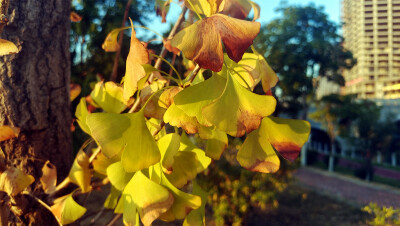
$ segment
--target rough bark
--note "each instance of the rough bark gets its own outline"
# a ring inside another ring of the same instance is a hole
[[[69,96],[70,67],[69,36],[70,24],[69,17],[71,0],[11,0],[9,8],[9,22],[0,37],[14,42],[20,50],[18,54],[4,57],[0,57],[0,125],[11,125],[22,129],[18,138],[0,143],[0,148],[5,152],[7,160],[35,177],[36,181],[31,188],[32,192],[40,198],[40,190],[39,179],[41,175],[41,169],[45,160],[49,160],[56,165],[59,179],[64,178],[68,173],[71,162],[71,136],[70,132],[71,116]],[[40,224],[40,217],[34,212],[33,216],[39,221],[34,224]]]

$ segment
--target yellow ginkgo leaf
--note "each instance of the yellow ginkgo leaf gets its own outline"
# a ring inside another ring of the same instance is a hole
[[[185,5],[191,10],[196,12],[207,16],[208,17],[223,10],[224,9],[225,1],[227,0],[189,0],[191,1],[185,0]]]
[[[57,172],[56,168],[50,161],[46,161],[43,167],[42,168],[42,176],[40,179],[41,185],[42,183],[42,188],[46,194],[49,194],[55,191],[57,182]]]
[[[8,40],[0,39],[0,56],[4,56],[6,55],[18,53],[19,51],[16,45]]]
[[[80,150],[77,155],[69,173],[69,177],[72,182],[78,185],[81,189],[83,193],[89,192],[91,189],[90,183],[91,181],[91,171],[89,168],[89,158],[84,151]]]
[[[118,43],[118,39],[117,39],[120,32],[126,29],[129,29],[129,27],[125,27],[123,28],[118,28],[111,31],[107,36],[102,45],[102,48],[107,52],[113,52],[117,51],[120,47]]]
[[[276,104],[275,98],[271,96],[259,95],[253,93],[245,88],[237,82],[235,78],[228,74],[228,79],[227,84],[223,93],[220,97],[210,104],[204,107],[202,111],[206,120],[217,127],[219,130],[223,131],[232,136],[239,137],[243,136],[246,132],[249,133],[255,129],[259,128],[262,118],[268,116],[274,112]]]
[[[184,29],[174,36],[171,42],[172,45],[183,51],[185,57],[197,63],[200,67],[214,71],[219,71],[222,69],[223,61],[223,55],[222,42],[229,57],[236,62],[240,61],[244,53],[253,42],[260,29],[260,23],[236,19],[222,14],[215,14],[210,17],[198,21]]]
[[[34,177],[26,174],[17,168],[13,167],[11,167],[6,170],[0,174],[0,191],[5,191],[8,195],[12,196],[16,195],[22,191],[27,187],[35,181]]]

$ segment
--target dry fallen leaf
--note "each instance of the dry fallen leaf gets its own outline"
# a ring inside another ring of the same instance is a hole
[[[42,188],[46,194],[49,194],[54,192],[56,188],[57,180],[57,172],[56,168],[53,164],[48,161],[47,160],[42,169],[42,176],[40,179],[41,185],[42,183]]]
[[[20,129],[16,127],[7,126],[3,125],[4,126],[0,126],[0,142],[3,141],[17,137],[18,137],[19,133],[20,133]]]

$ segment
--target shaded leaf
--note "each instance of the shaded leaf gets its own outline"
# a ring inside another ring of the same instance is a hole
[[[218,130],[215,128],[204,127],[200,127],[199,130],[199,134],[201,138],[202,139],[206,139],[207,141],[206,147],[205,154],[209,157],[216,160],[219,160],[223,152],[228,145],[228,139],[227,134],[223,132]]]
[[[72,101],[77,97],[78,97],[81,92],[81,86],[79,84],[75,84],[71,83],[70,86],[70,101]]]
[[[229,57],[236,62],[240,61],[244,53],[253,42],[253,40],[259,32],[260,28],[260,24],[256,22],[245,21],[233,18],[220,14],[216,14],[212,16],[198,21],[184,29],[174,36],[171,42],[172,45],[183,51],[185,57],[197,63],[200,67],[214,71],[219,71],[222,69],[223,61],[223,56],[222,41]]]
[[[260,129],[264,131],[267,135],[267,139],[282,156],[286,159],[293,161],[296,159],[300,152],[301,148],[305,143],[308,139],[311,129],[309,122],[303,120],[287,119],[272,117],[267,117],[262,120]]]
[[[79,186],[83,193],[89,192],[91,189],[90,183],[91,181],[91,172],[89,168],[89,158],[83,150],[80,150],[76,156],[72,166],[69,173],[69,177],[71,181]]]
[[[115,186],[111,186],[111,190],[109,195],[107,197],[104,204],[104,207],[108,209],[112,209],[116,208],[118,201],[119,196],[123,193],[122,192],[114,187]]]
[[[278,80],[278,78],[276,74],[269,65],[263,56],[260,54],[253,48],[253,51],[256,56],[258,56],[259,62],[259,69],[258,67],[259,72],[258,73],[262,83],[263,91],[266,93],[277,84]]]
[[[171,183],[177,188],[181,188],[188,183],[188,181],[192,180],[193,179],[197,176],[197,167],[198,163],[197,156],[195,152],[189,152],[179,151],[174,157],[174,161],[172,167],[172,173],[166,176]]]
[[[266,173],[273,173],[278,170],[280,165],[280,161],[274,150],[268,140],[268,132],[260,128],[248,134],[246,139],[239,150],[236,157],[240,165],[245,168],[251,171]]]
[[[74,222],[81,217],[86,213],[86,208],[85,208],[80,205],[73,199],[72,194],[70,194],[59,198],[54,201],[54,205],[52,207],[51,205],[51,210],[55,217],[57,217],[62,224],[69,224]]]
[[[11,54],[15,54],[19,52],[19,51],[16,45],[8,40],[0,39],[0,56],[3,56]]]
[[[57,170],[55,166],[47,160],[42,168],[42,176],[40,179],[40,183],[41,181],[43,191],[47,194],[53,193],[56,189],[57,179]]]
[[[0,191],[5,191],[8,195],[13,196],[17,195],[35,181],[34,177],[26,174],[17,168],[13,167],[10,167],[0,174]]]
[[[249,14],[251,9],[252,9],[252,5],[250,4],[248,0],[225,0],[226,2],[223,10],[221,13],[231,16],[238,19],[245,19],[248,15]]]
[[[72,11],[71,13],[70,11],[70,18],[71,22],[80,22],[82,19],[82,17],[78,14],[77,13]]]
[[[203,113],[206,120],[216,126],[219,130],[223,131],[232,136],[241,137],[247,132],[248,133],[258,128],[262,118],[271,114],[275,111],[276,101],[272,96],[257,95],[246,89],[237,82],[232,76],[228,75],[228,80],[224,92],[217,100],[203,108]]]
[[[211,163],[211,159],[205,155],[205,152],[201,149],[199,148],[191,142],[185,133],[182,133],[180,146],[179,150],[182,151],[193,152],[196,154],[197,160],[196,169],[197,167],[197,172],[199,173],[203,171],[208,168],[209,164]]]
[[[98,173],[103,175],[107,175],[107,167],[113,163],[120,161],[120,156],[117,155],[111,158],[107,158],[102,152],[100,152],[93,161],[92,163],[94,171]],[[100,148],[99,146],[98,148]]]
[[[107,36],[105,40],[102,45],[102,48],[107,52],[113,52],[117,51],[120,47],[118,43],[118,36],[122,30],[129,29],[129,27],[124,27],[126,28],[118,28],[111,31]]]
[[[77,106],[75,113],[75,115],[77,119],[77,121],[81,129],[86,133],[90,135],[91,135],[91,132],[87,124],[86,123],[86,119],[89,114],[89,112],[88,112],[85,98],[81,98],[80,102]]]
[[[20,129],[16,127],[9,126],[3,125],[4,126],[0,126],[0,142],[3,141],[17,137],[18,137],[19,133],[20,133]]]
[[[165,48],[166,49],[170,52],[176,54],[176,55],[180,55],[180,50],[177,48],[172,46],[171,44],[171,40],[163,39],[163,44]]]
[[[201,225],[205,226],[206,223],[205,218],[205,207],[207,202],[208,194],[206,191],[204,191],[194,180],[193,185],[193,194],[201,197],[201,207],[197,209],[190,212],[185,219],[183,223],[183,226],[201,226]]]

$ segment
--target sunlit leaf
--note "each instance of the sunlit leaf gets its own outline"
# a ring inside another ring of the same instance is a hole
[[[227,134],[223,132],[218,130],[219,129],[206,127],[201,126],[199,129],[199,134],[202,139],[206,139],[207,143],[205,152],[206,156],[216,160],[219,160],[223,152],[227,146],[228,144],[228,139]]]
[[[259,66],[257,69],[259,70],[258,75],[259,73],[259,79],[261,79],[262,86],[265,93],[266,93],[273,87],[277,84],[278,80],[278,78],[276,74],[269,65],[263,56],[260,54],[253,48],[253,51],[256,56],[258,56],[259,62]]]
[[[219,130],[223,131],[232,136],[241,137],[247,132],[248,133],[258,128],[262,118],[271,114],[275,111],[276,101],[272,96],[257,95],[248,90],[238,83],[232,76],[228,75],[228,79],[227,84],[223,93],[217,100],[203,108],[203,113],[206,120],[216,126]]]
[[[174,98],[179,92],[183,90],[183,88],[175,86],[165,90],[160,96],[158,100],[158,102],[159,106],[166,109],[173,103],[174,103]]]
[[[18,53],[19,51],[16,45],[8,40],[0,39],[0,56],[4,56],[6,55]]]
[[[226,78],[228,71],[226,70],[229,70],[230,74],[243,86],[247,88],[249,87],[253,90],[254,86],[258,83],[257,79],[260,75],[253,73],[257,71],[255,69],[258,65],[258,57],[253,54],[254,55],[249,55],[249,53],[244,53],[242,60],[237,63],[232,60],[225,54],[224,57],[225,65],[224,65],[222,70],[218,74]]]
[[[193,194],[201,197],[201,203],[202,201],[201,207],[197,209],[190,212],[185,219],[183,223],[183,226],[205,226],[206,223],[205,218],[205,207],[207,202],[208,194],[206,191],[204,191],[194,180],[193,185]]]
[[[104,207],[108,209],[112,209],[116,208],[118,201],[119,196],[123,193],[122,192],[114,187],[115,186],[111,186],[111,190],[104,203]]]
[[[249,0],[249,2],[252,6],[254,14],[253,19],[253,21],[259,19],[260,17],[260,6],[256,3],[253,1]]]
[[[192,60],[197,63],[200,67],[214,71],[219,71],[222,69],[223,61],[223,56],[222,41],[229,57],[236,62],[240,61],[244,53],[253,42],[253,40],[259,32],[260,28],[260,24],[256,22],[252,22],[233,18],[220,14],[216,14],[212,16],[198,21],[184,29],[174,36],[171,42],[172,45],[183,51],[185,57]]]
[[[83,150],[80,150],[76,156],[72,166],[69,173],[69,177],[72,182],[78,185],[81,189],[83,193],[89,192],[91,189],[90,183],[91,181],[91,172],[89,168],[89,158],[85,153]]]
[[[134,172],[148,167],[160,161],[161,156],[157,145],[146,124],[143,111],[141,111],[134,113],[123,114],[105,113],[96,113],[90,114],[87,118],[87,123],[91,130],[92,136],[101,147],[104,155],[110,158],[122,152],[121,160],[126,172]]]
[[[173,221],[177,219],[184,219],[189,212],[200,207],[201,205],[201,198],[198,196],[186,193],[178,189],[167,179],[162,171],[157,170],[161,166],[157,165],[152,168],[152,181],[160,181],[162,185],[166,187],[173,195],[174,201],[171,207],[168,211],[162,214],[159,219],[166,221]]]
[[[146,124],[151,134],[153,134],[157,133],[154,137],[155,140],[159,140],[160,139],[164,136],[166,135],[166,130],[164,126],[161,127],[161,123],[162,121],[158,119],[152,118],[151,118],[146,121]]]
[[[146,117],[150,117],[160,119],[162,119],[164,114],[166,110],[167,109],[161,106],[160,107],[159,99],[162,94],[158,91],[164,86],[163,82],[154,81],[149,85],[148,85],[142,89],[140,94],[141,102],[141,107],[144,107],[145,104],[150,97],[152,97],[152,98],[147,104],[144,109],[145,118]],[[155,93],[156,93],[153,97],[151,96]]]
[[[170,125],[182,128],[189,134],[192,134],[197,133],[199,124],[196,118],[188,116],[184,111],[179,108],[173,103],[170,106],[165,113],[163,117],[164,121],[165,122],[170,124]]]
[[[133,175],[133,173],[129,173],[125,172],[124,168],[121,162],[119,161],[110,165],[107,169],[107,176],[109,179],[112,185],[117,189],[121,191],[123,190],[132,177]]]
[[[55,217],[56,216],[63,225],[65,224],[69,224],[74,222],[81,217],[86,213],[86,208],[85,208],[80,205],[73,199],[72,194],[70,194],[59,198],[54,201],[54,205],[50,208]]]
[[[89,128],[87,124],[86,123],[86,119],[89,114],[89,112],[88,112],[85,98],[81,98],[80,102],[77,107],[75,113],[76,118],[77,116],[77,121],[81,129],[85,132],[90,135],[91,133]]]
[[[266,131],[260,128],[248,134],[246,139],[239,150],[236,157],[241,166],[251,171],[266,173],[273,173],[278,170],[280,165],[280,161],[274,150],[268,140],[268,134],[267,136],[268,131]]]
[[[125,100],[123,96],[124,90],[123,88],[113,82],[98,82],[95,86],[95,87],[91,93],[92,100],[95,101],[97,105],[107,112],[114,113],[119,113],[126,109],[130,102]]]
[[[17,195],[35,181],[34,177],[26,174],[17,168],[13,167],[10,167],[0,174],[0,191],[5,191],[8,195],[13,196]]]
[[[264,131],[267,135],[267,139],[280,154],[285,158],[292,161],[296,159],[300,152],[301,148],[308,139],[310,132],[310,126],[309,122],[302,120],[287,119],[272,117],[267,117],[262,120],[260,130]]]
[[[211,163],[211,159],[210,158],[206,156],[205,152],[192,143],[185,133],[182,133],[180,146],[179,150],[182,151],[193,152],[196,154],[197,158],[197,165],[196,163],[197,172],[199,173],[203,171],[208,168],[209,164]]]
[[[187,7],[193,11],[207,16],[208,17],[223,10],[225,2],[225,0],[190,0],[190,4],[188,1],[189,0],[185,0],[185,3],[186,7]]]
[[[168,51],[173,53],[177,55],[180,55],[180,50],[177,48],[172,46],[171,44],[171,40],[163,39],[163,42],[164,48],[168,50]]]
[[[47,160],[42,168],[42,176],[40,179],[40,183],[41,181],[43,191],[47,194],[49,194],[55,191],[57,182],[57,170],[55,166]]]
[[[118,43],[118,36],[120,33],[122,31],[129,28],[130,27],[126,27],[124,28],[118,28],[111,31],[107,36],[105,40],[102,45],[102,48],[107,52],[113,52],[117,51],[120,47]]]
[[[83,19],[82,18],[80,15],[75,12],[71,11],[70,14],[70,18],[71,22],[79,22]]]
[[[70,84],[70,101],[72,101],[77,97],[78,97],[81,92],[81,86],[78,84]]]
[[[174,101],[175,105],[182,110],[190,117],[196,117],[199,123],[206,126],[212,126],[208,121],[204,119],[202,112],[203,107],[209,104],[216,99],[221,95],[224,89],[226,83],[226,79],[220,76],[214,75],[207,80],[203,82],[186,88],[175,96]]]
[[[149,54],[147,50],[140,41],[136,38],[136,34],[132,24],[132,29],[131,40],[129,53],[126,62],[126,71],[124,79],[124,98],[129,99],[136,91],[138,87],[138,81],[145,77],[146,73],[142,65],[149,63]]]
[[[20,133],[20,129],[16,127],[9,126],[3,125],[4,126],[0,126],[0,142],[3,141],[17,137],[18,137],[19,133]]]
[[[170,192],[167,189],[151,180],[140,171],[135,173],[135,174],[124,189],[122,197],[124,200],[124,215],[126,214],[125,209],[133,210],[136,206],[139,213],[141,220],[144,225],[149,225],[163,213],[167,211],[171,206],[174,202],[174,198]],[[132,213],[131,211],[129,219],[128,217],[129,221],[133,221]]]
[[[157,142],[161,155],[161,162],[163,167],[167,172],[172,171],[172,166],[174,162],[174,157],[179,150],[180,144],[180,136],[175,133],[171,133],[164,136]]]
[[[221,13],[232,16],[233,17],[239,19],[245,19],[248,15],[249,14],[251,9],[252,9],[252,5],[250,4],[248,0],[225,0],[226,2],[223,10]]]
[[[195,178],[197,174],[197,167],[198,163],[197,156],[195,152],[191,152],[181,151],[174,156],[174,161],[172,167],[172,173],[166,176],[171,183],[177,188],[181,188],[185,185],[191,180]]]

